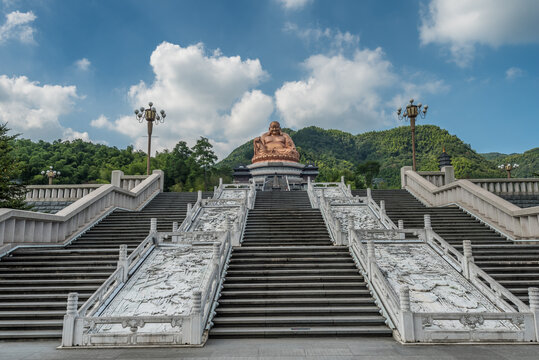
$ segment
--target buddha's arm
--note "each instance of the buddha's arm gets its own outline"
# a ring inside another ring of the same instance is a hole
[[[296,149],[295,145],[293,141],[289,135],[285,133],[283,133],[283,134],[285,138],[285,144],[287,148],[292,148],[290,149],[296,150]]]

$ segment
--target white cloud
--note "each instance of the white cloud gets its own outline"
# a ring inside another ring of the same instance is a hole
[[[283,8],[287,10],[297,10],[301,9],[307,5],[308,4],[312,2],[312,0],[277,0],[278,4],[279,2]]]
[[[466,66],[470,64],[474,57],[476,45],[484,45],[495,47],[510,44],[539,43],[539,0],[515,0],[511,1],[503,0],[432,0],[422,17],[422,23],[420,27],[420,39],[422,44],[437,43],[447,47],[451,53],[453,61],[460,66]]]
[[[99,128],[109,128],[109,129],[113,128],[111,124],[111,123],[106,116],[102,114],[97,119],[91,120],[90,124],[92,127]]]
[[[385,58],[382,50],[378,48],[374,50],[364,49],[357,49],[352,57],[348,58],[341,54],[331,56],[322,54],[311,56],[305,61],[304,66],[308,73],[307,77],[301,81],[286,82],[275,94],[277,108],[286,126],[297,128],[314,125],[326,128],[340,129],[354,133],[376,129],[392,124],[396,120],[392,114],[397,107],[401,106],[412,96],[419,96],[448,90],[443,81],[427,78],[426,74],[415,74],[410,77],[423,79],[420,86],[396,74],[392,69],[392,64]]]
[[[155,142],[155,149],[171,148],[181,139],[192,145],[201,136],[208,137],[220,156],[227,155],[230,150],[254,136],[267,126],[269,117],[273,110],[272,98],[253,88],[268,76],[257,59],[242,59],[238,56],[223,56],[219,50],[207,55],[202,43],[186,47],[164,42],[153,51],[150,62],[155,75],[154,83],[147,85],[144,81],[131,87],[128,96],[134,109],[153,101],[158,110],[165,109],[167,113],[166,123],[155,128],[154,135],[160,137]],[[135,115],[127,115],[110,122],[103,116],[91,122],[93,127],[111,128],[130,137],[138,149],[146,149],[146,127],[136,123]]]
[[[359,36],[352,34],[348,31],[344,33],[337,29],[333,29],[327,28],[323,29],[319,28],[299,28],[296,23],[287,22],[284,26],[283,30],[294,34],[307,43],[328,43],[330,49],[340,51],[347,47],[357,47],[359,43]]]
[[[59,122],[59,117],[72,111],[73,103],[78,97],[75,86],[45,85],[41,86],[38,82],[33,82],[24,76],[10,78],[5,75],[0,75],[0,118],[0,123],[9,122],[8,127],[18,133],[22,133],[22,137],[34,139],[53,140],[64,136],[69,137],[78,136],[84,139],[84,133],[78,133],[70,129],[64,128]]]
[[[62,140],[69,140],[71,141],[76,139],[80,139],[86,142],[91,142],[88,132],[80,132],[76,131],[71,128],[66,128],[63,132]]]
[[[87,71],[89,68],[91,64],[91,63],[87,58],[83,58],[76,61],[75,64],[78,69],[82,71]]]
[[[507,80],[512,80],[516,78],[520,77],[524,75],[524,71],[521,69],[517,67],[512,67],[508,69],[507,69],[505,74]]]
[[[6,14],[6,20],[4,24],[0,28],[0,43],[7,41],[9,39],[17,39],[22,42],[27,43],[34,43],[33,35],[35,30],[30,24],[37,18],[32,11],[23,13],[18,11],[15,11],[10,13]]]

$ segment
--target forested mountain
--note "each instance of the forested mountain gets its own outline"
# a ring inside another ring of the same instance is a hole
[[[337,130],[326,130],[312,126],[296,131],[284,129],[293,139],[304,163],[313,162],[319,166],[319,181],[337,181],[342,174],[352,181],[355,175],[354,171],[358,165],[367,161],[375,161],[380,163],[380,171],[377,176],[383,179],[387,187],[400,187],[400,167],[411,164],[411,139],[410,128],[405,126],[383,131],[374,131],[356,135]],[[495,162],[490,161],[473,150],[469,144],[465,144],[456,136],[434,125],[421,125],[416,127],[416,149],[418,171],[438,170],[438,157],[444,149],[452,158],[452,162],[457,178],[481,178],[504,177],[505,173],[497,169]],[[226,158],[218,164],[234,167],[240,164],[249,164],[253,153],[252,140],[237,148]],[[539,149],[534,149],[527,152],[518,171],[514,171],[514,176],[530,177],[538,170]]]
[[[481,154],[482,156],[491,161],[496,165],[511,163],[512,164],[518,163],[519,167],[512,171],[512,177],[527,177],[532,176],[539,177],[539,147],[537,147],[520,154],[517,153],[511,154],[493,153]]]

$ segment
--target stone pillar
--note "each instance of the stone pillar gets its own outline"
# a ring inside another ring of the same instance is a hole
[[[403,286],[399,291],[400,313],[400,319],[399,330],[401,337],[402,341],[407,342],[411,342],[415,341],[414,327],[414,323],[413,314],[411,310],[410,297],[410,291],[407,286]]]
[[[223,183],[223,179],[221,178],[219,178],[219,187],[222,187]]]
[[[444,174],[444,185],[450,184],[451,183],[455,181],[455,177],[454,170],[453,166],[443,166],[441,169],[441,170]]]
[[[335,242],[337,246],[343,245],[342,236],[342,227],[340,222],[339,219],[335,218]]]
[[[160,170],[154,170],[153,169],[152,174],[159,174],[160,176],[160,192],[163,192],[164,190],[164,171]]]
[[[431,219],[429,214],[424,214],[424,228],[427,229],[432,229],[431,223]]]
[[[536,341],[539,341],[539,288],[537,287],[530,287],[528,290],[529,295],[529,299],[530,309],[534,315],[535,325],[535,331]]]
[[[121,179],[124,175],[123,171],[119,170],[113,170],[111,174],[111,185],[118,187],[121,187]]]
[[[219,267],[220,261],[220,248],[221,244],[219,242],[215,242],[213,245],[213,265]]]
[[[412,170],[412,167],[410,166],[405,166],[401,168],[401,188],[405,189],[407,185],[406,180],[406,171],[411,170]]]
[[[172,232],[178,232],[178,222],[173,222],[172,227]],[[173,242],[171,243],[177,243],[179,238],[177,235],[172,235],[171,241]]]
[[[404,228],[404,221],[402,220],[398,220],[398,229],[403,230]]]
[[[344,186],[345,182],[345,176],[341,176],[341,182]]]
[[[463,271],[463,275],[468,279],[470,279],[470,264],[474,261],[472,253],[472,245],[470,240],[464,240],[463,243],[463,255],[462,262],[461,266]]]
[[[369,261],[375,261],[375,250],[374,241],[371,239],[367,239],[367,254]]]
[[[202,293],[199,291],[195,291],[193,294],[193,304],[190,317],[190,344],[201,344],[202,340],[202,327],[203,309],[201,308],[202,304]]]
[[[68,294],[67,307],[66,315],[64,315],[63,323],[62,336],[62,347],[68,347],[78,345],[74,343],[75,327],[75,321],[78,316],[78,293],[74,292]]]
[[[197,202],[200,202],[202,199],[202,191],[200,190],[198,190],[197,195]]]
[[[150,233],[154,233],[157,232],[157,218],[151,218],[150,231]]]
[[[127,249],[127,245],[123,244],[119,246],[119,260],[117,264],[117,268],[122,270],[122,282],[126,282],[127,281],[129,269],[128,264]]]

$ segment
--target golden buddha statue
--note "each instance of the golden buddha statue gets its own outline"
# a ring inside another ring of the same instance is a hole
[[[252,163],[268,161],[282,161],[299,162],[300,157],[297,151],[293,141],[289,135],[282,132],[279,122],[274,121],[270,123],[269,131],[254,139],[254,155],[252,159]]]

